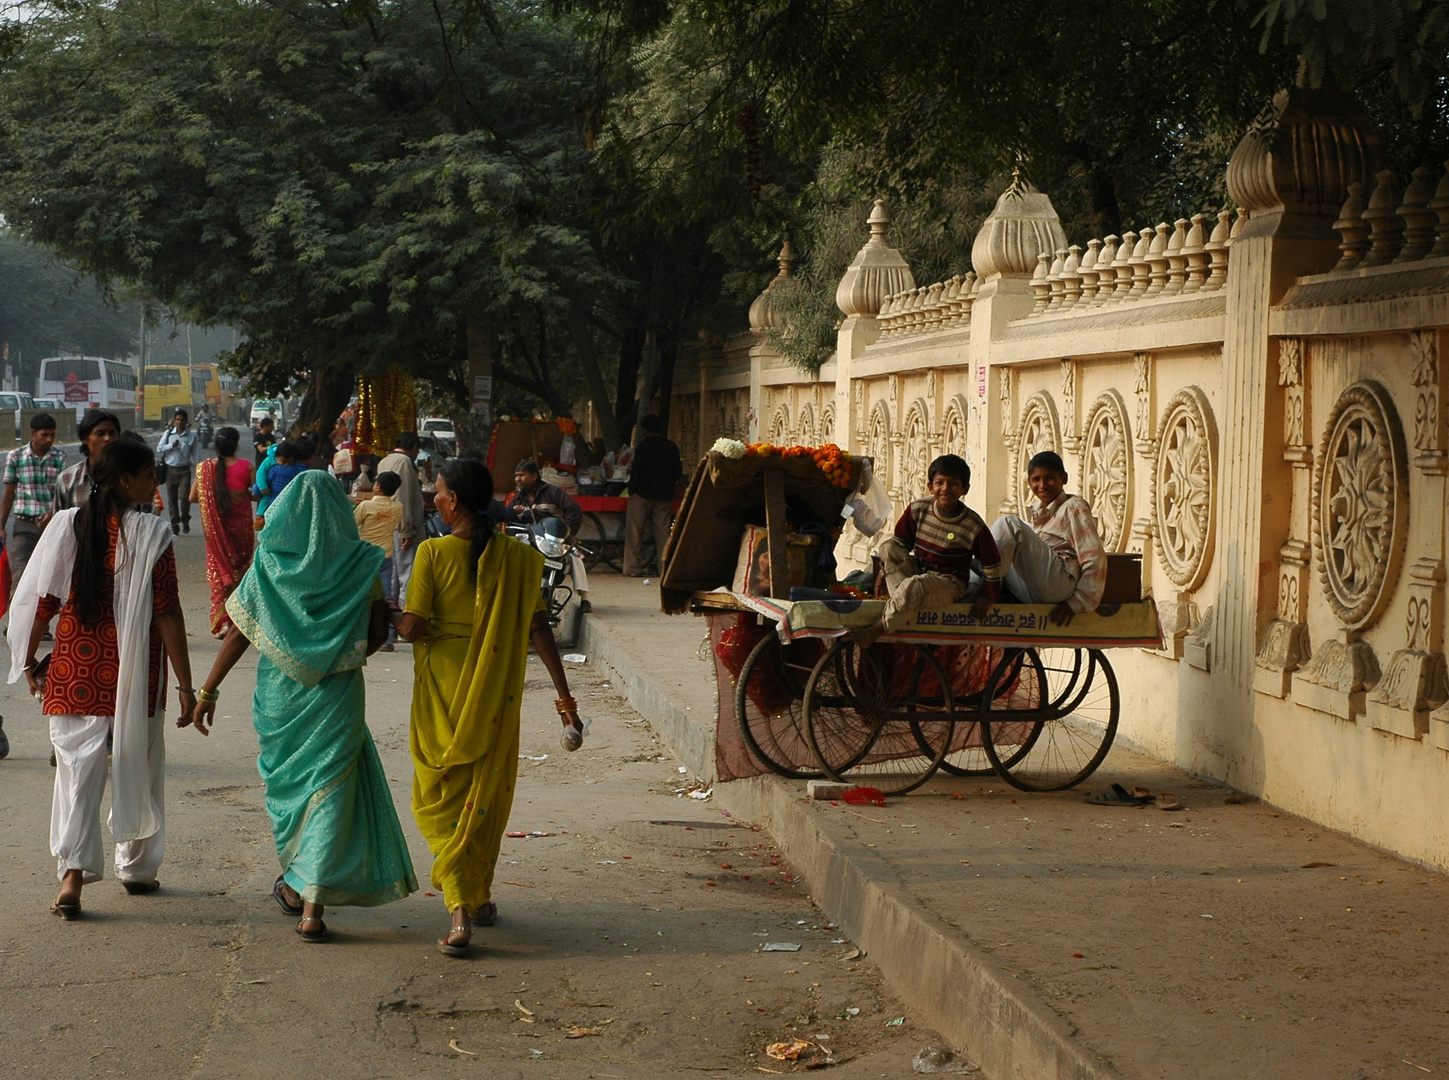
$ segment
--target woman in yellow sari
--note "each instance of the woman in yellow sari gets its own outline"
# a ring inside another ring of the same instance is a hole
[[[405,609],[391,615],[399,636],[414,644],[415,680],[411,714],[410,744],[415,767],[412,802],[415,819],[435,858],[431,878],[452,916],[448,932],[437,944],[446,956],[466,956],[474,922],[491,926],[498,912],[491,898],[492,880],[513,798],[520,743],[520,709],[528,649],[531,641],[554,683],[566,750],[582,745],[581,726],[540,593],[544,557],[531,546],[495,531],[487,512],[494,491],[490,471],[476,460],[452,459],[444,467],[437,483],[436,506],[452,535],[423,541],[417,552]]]

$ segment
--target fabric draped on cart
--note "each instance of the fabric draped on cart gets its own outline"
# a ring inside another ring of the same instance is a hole
[[[238,460],[224,470],[219,459],[209,459],[198,465],[196,486],[206,547],[206,572],[211,595],[210,628],[213,634],[223,634],[231,625],[225,610],[225,602],[250,566],[255,544],[252,505],[249,495],[250,464],[244,460]],[[225,507],[217,496],[219,472],[228,496]]]

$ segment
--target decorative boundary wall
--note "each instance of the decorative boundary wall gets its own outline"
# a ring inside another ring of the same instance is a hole
[[[781,364],[762,336],[775,319],[770,290],[791,272],[788,245],[777,277],[750,308],[751,328],[679,381],[671,415],[684,452],[701,452],[720,434],[785,444],[829,442],[871,457],[897,511],[924,490],[927,461],[945,451],[964,455],[974,470],[969,502],[988,519],[1026,505],[1025,463],[1038,449],[1056,449],[1095,510],[1109,550],[1144,553],[1144,582],[1157,600],[1166,632],[1163,648],[1114,654],[1123,696],[1122,735],[1147,751],[1408,856],[1449,870],[1449,672],[1444,655],[1446,486],[1449,452],[1442,350],[1449,324],[1449,172],[1421,167],[1403,192],[1378,164],[1378,142],[1364,111],[1352,98],[1326,91],[1280,92],[1234,153],[1227,178],[1238,212],[1215,211],[1072,245],[1046,196],[1017,181],[1001,198],[973,244],[971,271],[918,287],[903,256],[888,245],[886,208],[876,203],[868,240],[840,283],[838,351],[814,379]],[[837,554],[863,565],[869,543],[848,525]]]

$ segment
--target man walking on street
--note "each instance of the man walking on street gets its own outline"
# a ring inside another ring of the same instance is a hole
[[[193,471],[197,461],[198,446],[196,432],[189,430],[189,416],[185,409],[176,409],[172,419],[172,426],[161,436],[156,449],[157,456],[166,467],[166,501],[169,509],[173,536],[183,531],[189,534],[190,492]]]
[[[31,437],[28,443],[10,452],[6,459],[3,474],[5,492],[0,505],[0,534],[4,531],[13,509],[16,518],[9,550],[13,586],[18,583],[41,535],[52,514],[52,506],[57,480],[65,465],[64,453],[53,446],[56,435],[56,422],[50,414],[40,413],[31,420]]]
[[[651,523],[656,545],[656,558],[661,559],[670,530],[676,486],[682,475],[681,455],[677,445],[666,437],[659,416],[647,415],[638,422],[644,438],[637,440],[630,473],[623,569],[624,576],[638,577],[643,575],[642,550],[646,522]]]
[[[398,526],[393,558],[393,569],[398,603],[405,605],[407,588],[417,548],[426,535],[425,507],[414,461],[418,453],[419,441],[415,432],[407,431],[399,434],[392,452],[383,458],[377,466],[377,474],[395,473],[399,476],[400,484],[396,497],[403,507],[402,523]]]
[[[81,460],[60,473],[56,484],[51,513],[82,506],[88,500],[91,486],[90,461],[98,457],[105,445],[119,437],[121,432],[120,421],[114,413],[97,409],[90,409],[77,427],[82,451]]]

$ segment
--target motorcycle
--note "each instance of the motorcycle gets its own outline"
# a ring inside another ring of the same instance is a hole
[[[506,534],[529,544],[544,555],[545,565],[541,586],[551,627],[557,628],[560,624],[563,612],[576,591],[566,580],[569,560],[575,550],[586,553],[585,549],[571,538],[566,523],[559,518],[550,517],[536,523],[510,522],[504,526]]]
[[[214,431],[213,421],[209,415],[204,415],[198,419],[197,428],[198,441],[202,447],[210,447],[213,441]]]

